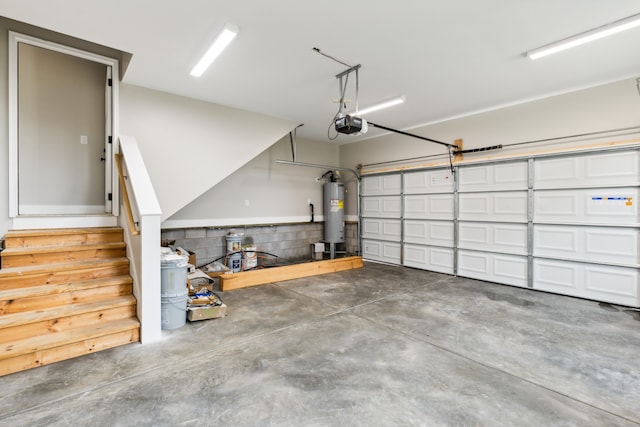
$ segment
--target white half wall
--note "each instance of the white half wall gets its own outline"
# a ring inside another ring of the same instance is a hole
[[[187,205],[294,129],[298,124],[289,121],[217,105],[136,86],[123,84],[120,88],[120,124],[121,134],[134,136],[138,143],[162,210],[162,221],[168,218]]]

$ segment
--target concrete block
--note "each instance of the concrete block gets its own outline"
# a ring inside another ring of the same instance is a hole
[[[161,239],[172,240],[183,239],[185,235],[185,230],[181,229],[176,229],[178,230],[170,230],[162,231],[161,234]]]
[[[201,238],[205,238],[206,236],[206,229],[198,228],[200,229],[189,229],[185,230],[185,238],[190,239]]]
[[[226,233],[227,235],[228,230],[224,229],[207,229],[206,232],[206,237],[209,238],[223,238]]]

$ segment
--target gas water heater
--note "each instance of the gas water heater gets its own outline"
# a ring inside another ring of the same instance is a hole
[[[324,213],[324,242],[329,243],[331,259],[335,257],[335,243],[344,243],[345,239],[344,232],[345,227],[344,218],[344,184],[333,180],[323,183]]]

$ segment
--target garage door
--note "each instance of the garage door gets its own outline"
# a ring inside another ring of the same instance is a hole
[[[640,180],[639,175],[640,158],[638,151],[588,154],[536,160],[535,167],[533,221],[533,288],[548,291],[625,305],[640,306],[638,269],[639,265],[638,248],[640,243],[638,209]]]
[[[523,287],[527,286],[528,165],[527,160],[509,163],[500,163],[460,168],[458,174],[459,202],[458,261],[457,275]]]
[[[402,185],[402,178],[400,174],[391,174],[367,177],[363,177],[361,185],[361,224],[362,252],[363,258],[395,264],[401,264],[401,251],[402,229],[401,223],[402,211],[402,201],[401,197]]]
[[[450,274],[454,274],[454,211],[455,199],[454,195],[455,185],[453,174],[449,168],[424,171],[404,173],[404,184],[403,203],[404,209],[403,224],[404,236],[402,265],[425,269]]]
[[[637,208],[640,197],[640,155],[638,150],[619,150],[537,157],[455,167],[455,175],[448,168],[407,171],[393,174],[365,176],[362,181],[361,215],[363,258],[489,281],[636,307],[640,306],[639,276],[640,221]]]

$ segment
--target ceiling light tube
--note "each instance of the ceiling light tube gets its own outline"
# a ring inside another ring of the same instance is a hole
[[[558,41],[542,47],[526,52],[526,56],[533,60],[596,40],[627,30],[640,26],[640,13],[632,16],[619,20],[583,33]]]
[[[362,115],[366,114],[383,109],[387,108],[404,103],[406,100],[405,96],[401,96],[385,101],[381,102],[365,108],[359,110],[352,114],[358,115]]]
[[[222,31],[215,40],[207,51],[191,71],[190,74],[195,77],[200,77],[217,57],[218,57],[227,46],[235,37],[239,32],[238,27],[232,24],[227,23],[224,27]]]

